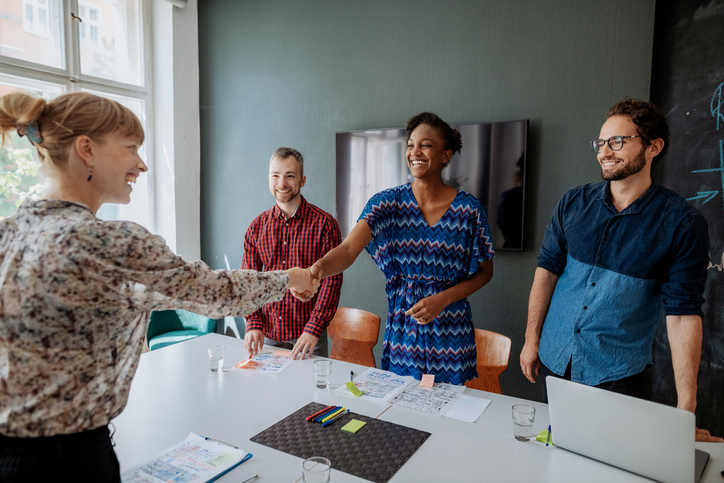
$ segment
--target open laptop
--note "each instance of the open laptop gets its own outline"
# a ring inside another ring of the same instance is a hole
[[[695,449],[695,416],[691,412],[549,376],[546,380],[552,439],[556,446],[664,483],[698,482],[709,459],[709,454]]]

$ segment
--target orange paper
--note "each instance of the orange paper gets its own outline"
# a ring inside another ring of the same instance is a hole
[[[426,375],[422,375],[422,377],[421,381],[419,385],[420,387],[433,388],[435,376],[430,374],[424,374]]]

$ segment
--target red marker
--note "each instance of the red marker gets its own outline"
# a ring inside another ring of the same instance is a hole
[[[326,408],[306,418],[306,421],[310,421],[315,418],[333,408],[337,406],[331,405]]]

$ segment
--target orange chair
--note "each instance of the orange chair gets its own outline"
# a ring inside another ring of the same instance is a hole
[[[470,388],[501,394],[501,388],[499,378],[500,374],[507,368],[511,349],[511,339],[503,335],[490,331],[479,329],[475,329],[476,339],[477,361],[477,370],[479,377],[464,384]]]
[[[370,367],[376,367],[372,349],[377,344],[380,324],[380,317],[368,311],[353,308],[339,307],[327,330],[328,334],[332,341],[331,358]]]

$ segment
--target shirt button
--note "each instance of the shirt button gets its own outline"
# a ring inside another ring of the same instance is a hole
[[[587,310],[588,307],[587,306],[583,306],[583,309],[586,310]]]
[[[282,318],[280,315],[279,320],[282,320]],[[579,331],[580,333],[580,330]]]
[[[287,262],[283,261],[283,265],[285,265],[285,263]]]
[[[288,243],[285,241],[284,240],[283,245],[286,245]]]
[[[594,283],[593,281],[591,285],[595,287],[596,285],[595,281]]]
[[[576,332],[579,333],[582,331],[579,329],[577,329]]]

